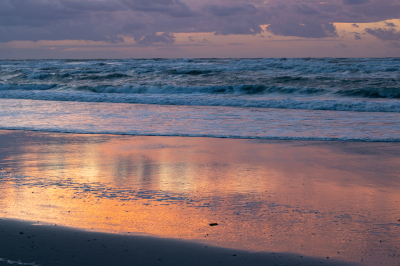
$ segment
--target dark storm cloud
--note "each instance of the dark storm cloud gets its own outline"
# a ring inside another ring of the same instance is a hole
[[[131,36],[139,45],[170,44],[175,40],[173,33],[183,33],[210,32],[218,35],[241,34],[247,34],[252,35],[262,33],[261,25],[268,25],[267,30],[276,35],[309,38],[325,38],[338,36],[333,22],[355,23],[374,22],[400,18],[400,2],[396,0],[333,0],[329,1],[311,0],[285,0],[275,1],[253,0],[205,0],[201,1],[189,0],[98,0],[94,1],[80,0],[0,0],[0,42],[6,42],[14,40],[87,40],[113,42],[121,42],[125,41],[119,36]],[[382,29],[369,29],[369,33],[381,39],[396,38],[398,32]],[[387,27],[394,27],[391,23],[387,23]]]
[[[392,28],[391,29],[379,28],[373,29],[367,28],[365,31],[369,34],[370,34],[376,37],[381,40],[386,41],[399,41],[400,39],[400,32],[398,32]]]

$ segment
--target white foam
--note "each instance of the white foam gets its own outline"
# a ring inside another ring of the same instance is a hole
[[[33,266],[41,266],[41,265],[34,262],[30,263],[24,263],[20,261],[15,261],[2,258],[0,258],[0,262],[4,262],[11,265],[16,265]]]
[[[183,106],[103,103],[89,102],[82,104],[78,102],[65,102],[22,100],[4,100],[0,101],[0,129],[31,130],[73,133],[106,134],[119,134],[153,136],[177,136],[229,138],[266,139],[332,140],[351,141],[400,141],[400,121],[398,113],[382,112],[369,113],[365,112],[348,112],[308,110],[230,107],[212,106]]]
[[[0,91],[0,98],[7,99],[26,99],[56,101],[96,102],[121,103],[168,105],[209,106],[249,107],[266,108],[289,109],[316,110],[347,111],[366,112],[387,112],[400,113],[400,102],[395,100],[391,101],[369,100],[358,101],[349,99],[335,99],[291,98],[261,96],[247,97],[240,97],[220,95],[179,95],[159,94],[155,95],[141,94],[95,93],[79,92],[81,93],[72,92],[48,91]]]

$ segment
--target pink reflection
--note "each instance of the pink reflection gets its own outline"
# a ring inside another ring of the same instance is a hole
[[[11,131],[2,131],[0,139],[2,168],[0,202],[1,216],[6,217],[41,221],[100,231],[122,233],[129,232],[202,241],[215,245],[260,251],[293,252],[313,256],[338,258],[350,261],[362,261],[371,265],[383,259],[390,262],[396,259],[390,256],[391,247],[399,246],[399,173],[396,169],[400,161],[400,144],[389,143],[278,141],[236,140],[228,139],[57,134]],[[210,227],[211,222],[218,222],[218,226]]]

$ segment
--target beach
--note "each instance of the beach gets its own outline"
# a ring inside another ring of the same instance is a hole
[[[349,263],[340,262],[327,258],[311,258],[296,254],[278,253],[259,253],[220,248],[191,242],[140,236],[127,236],[111,234],[88,232],[48,225],[35,225],[31,223],[12,220],[0,220],[1,252],[0,265],[8,265],[12,264],[37,266],[44,265],[155,265],[260,265],[356,265]]]
[[[400,139],[399,58],[290,58],[220,59],[195,59],[1,60],[0,65],[0,218],[1,243],[0,264],[39,265],[266,265],[399,265],[400,195]]]
[[[2,130],[0,134],[0,185],[0,225],[1,231],[0,265],[18,261],[27,265],[276,265],[348,265],[352,264],[373,265],[396,265],[399,259],[399,179],[400,143],[391,142],[317,141],[144,136],[57,133],[14,130]]]

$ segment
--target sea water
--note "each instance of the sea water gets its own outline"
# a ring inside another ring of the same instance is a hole
[[[0,129],[14,129],[82,133],[176,136],[196,136],[236,138],[331,140],[380,141],[400,141],[400,58],[366,59],[343,59],[325,58],[284,59],[160,59],[92,60],[46,60],[0,61]]]

